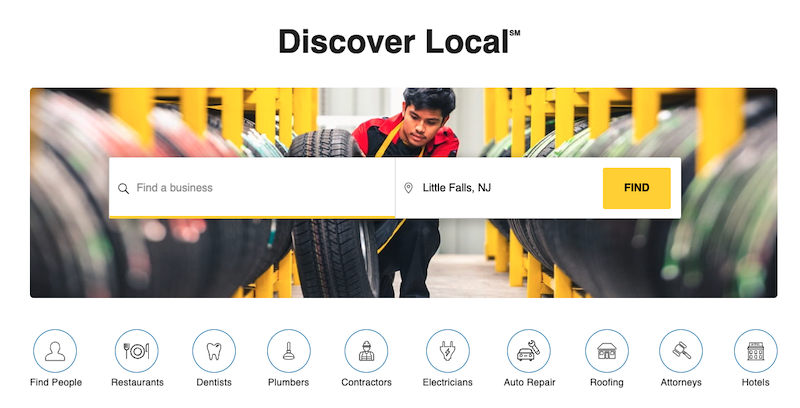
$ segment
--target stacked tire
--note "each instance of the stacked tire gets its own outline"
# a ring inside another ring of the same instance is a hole
[[[87,106],[62,93],[43,91],[33,100],[31,127],[33,138],[31,153],[31,297],[230,297],[240,285],[247,285],[289,251],[292,222],[284,220],[208,220],[108,219],[108,157],[241,157],[244,153],[212,131],[202,140],[185,126],[177,110],[155,108],[150,117],[156,137],[155,147],[142,149],[135,134],[126,126],[100,108]]]
[[[309,219],[296,220],[292,236],[303,297],[377,297],[379,288],[377,248],[373,223],[368,220],[344,219]],[[297,136],[292,142],[289,152],[290,157],[364,157],[356,142],[346,130],[330,129],[311,132]],[[342,177],[356,177],[356,175],[343,174]]]
[[[540,261],[545,269],[551,270],[556,264],[580,287],[595,297],[746,297],[775,296],[777,268],[777,159],[776,104],[774,93],[750,97],[746,105],[747,130],[742,143],[726,156],[725,164],[695,178],[697,111],[693,105],[679,106],[660,112],[658,126],[638,144],[633,142],[633,125],[630,115],[613,120],[608,130],[593,140],[588,138],[588,131],[582,131],[550,153],[541,154],[555,135],[547,135],[527,153],[526,157],[682,157],[682,218],[678,220],[510,220],[510,226],[526,250]],[[547,184],[537,178],[536,184]]]

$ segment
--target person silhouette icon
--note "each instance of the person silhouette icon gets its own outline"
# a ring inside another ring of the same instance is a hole
[[[359,361],[374,361],[374,353],[370,351],[371,345],[368,341],[365,341],[362,346],[363,350],[363,351],[359,353]]]
[[[50,353],[45,356],[45,361],[55,361],[53,362],[65,361],[66,359],[64,355],[60,353],[60,344],[55,341],[50,344]]]

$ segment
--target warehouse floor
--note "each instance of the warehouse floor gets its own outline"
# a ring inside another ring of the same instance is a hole
[[[510,287],[508,281],[508,273],[497,273],[494,269],[494,261],[486,261],[484,255],[458,255],[447,254],[443,255],[436,255],[431,261],[427,283],[432,298],[467,298],[471,297],[486,298],[503,298],[526,297],[526,287]],[[302,292],[300,286],[293,286],[293,297],[302,297]],[[399,272],[394,281],[395,293],[399,294],[400,279]]]

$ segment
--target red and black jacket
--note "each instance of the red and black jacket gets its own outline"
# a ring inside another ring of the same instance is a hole
[[[367,157],[374,157],[389,134],[403,119],[402,113],[389,118],[376,118],[363,123],[355,129],[352,134],[361,149]],[[424,146],[423,157],[456,157],[459,145],[459,141],[452,129],[446,126],[442,126],[432,140]],[[399,131],[385,152],[383,156],[388,157],[418,156],[421,149],[407,146],[400,140]]]

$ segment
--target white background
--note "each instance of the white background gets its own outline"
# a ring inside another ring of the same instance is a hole
[[[6,125],[2,165],[6,224],[0,241],[6,272],[1,286],[3,337],[13,352],[4,354],[0,382],[5,401],[29,401],[30,405],[72,407],[188,405],[209,407],[236,404],[306,406],[345,400],[349,406],[536,404],[628,407],[689,405],[792,406],[796,404],[798,309],[797,217],[796,179],[798,142],[793,117],[799,110],[795,55],[796,13],[785,1],[723,2],[680,1],[653,3],[634,1],[546,3],[497,1],[480,3],[403,1],[381,5],[368,1],[270,3],[231,1],[224,3],[144,1],[128,4],[103,1],[45,2],[13,2],[2,14],[4,76],[1,106]],[[315,300],[155,299],[151,300],[33,299],[29,297],[27,166],[29,88],[33,87],[184,86],[406,87],[440,85],[465,87],[554,86],[777,87],[781,96],[780,149],[780,285],[777,299],[547,299]],[[284,27],[330,34],[417,34],[412,55],[278,55],[277,30]],[[355,378],[341,353],[346,338],[367,322],[393,345],[392,355],[376,377],[393,379],[392,388],[343,388],[340,378]],[[457,378],[472,378],[475,386],[457,389],[420,387],[422,377],[447,378],[431,368],[425,358],[425,344],[432,333],[449,326],[469,337],[472,356]],[[504,378],[526,378],[510,365],[505,354],[509,337],[525,327],[546,332],[552,346],[552,360],[534,378],[555,378],[557,386],[547,389],[502,387]],[[37,335],[50,328],[63,328],[75,338],[79,353],[75,365],[57,377],[82,379],[84,386],[75,389],[31,388],[29,379],[53,377],[35,364],[31,351]],[[211,326],[227,331],[237,342],[237,360],[224,374],[235,385],[224,388],[199,388],[195,378],[212,378],[191,360],[191,345],[197,334]],[[522,36],[512,39],[507,55],[425,55],[421,46],[427,27],[442,33],[491,34],[506,28],[522,30]],[[271,368],[264,355],[264,341],[286,326],[300,329],[315,346],[313,357],[301,374],[285,375]],[[114,343],[122,331],[143,327],[159,339],[160,359],[145,376],[128,374],[113,360]],[[621,371],[602,377],[585,362],[584,347],[589,335],[606,327],[624,333],[630,347],[630,358]],[[682,375],[669,372],[658,359],[658,344],[675,327],[690,329],[704,340],[704,361],[690,373]],[[758,375],[745,372],[734,360],[733,344],[743,331],[762,327],[775,338],[781,351],[771,369]],[[165,387],[135,389],[111,388],[110,378],[164,379]],[[264,387],[269,377],[310,379],[311,389]],[[659,387],[662,378],[703,380],[703,386],[695,389]],[[592,377],[624,379],[624,387],[594,388],[587,386]],[[741,387],[742,378],[770,379],[770,387]]]

